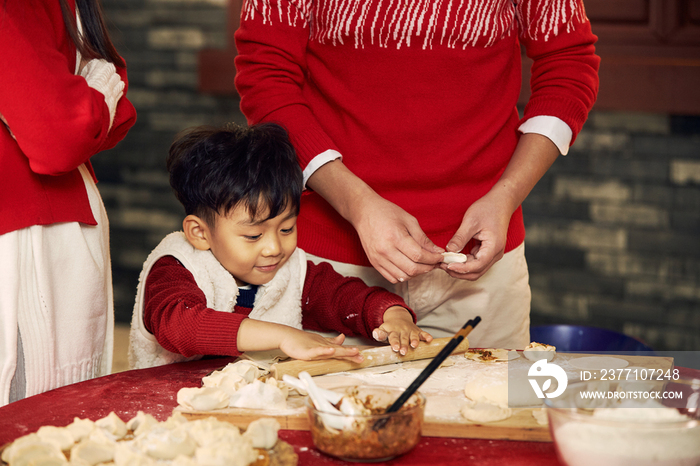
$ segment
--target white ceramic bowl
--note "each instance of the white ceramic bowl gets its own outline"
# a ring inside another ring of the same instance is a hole
[[[627,381],[617,382],[604,381],[582,382],[570,384],[564,394],[557,398],[545,400],[551,433],[560,462],[568,466],[695,466],[700,465],[700,380],[680,376],[677,380]],[[682,393],[681,397],[670,399],[656,398],[671,393]],[[591,399],[591,393],[604,393],[606,398]]]

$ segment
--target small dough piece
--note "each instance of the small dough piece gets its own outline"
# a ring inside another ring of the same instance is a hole
[[[177,396],[178,404],[188,409],[199,411],[207,411],[224,408],[229,406],[230,398],[226,392],[218,388],[208,387],[199,388],[197,387],[184,387],[179,390]]]
[[[462,407],[461,413],[463,417],[471,421],[479,423],[486,423],[500,421],[511,417],[513,413],[512,409],[503,407],[488,403],[480,402],[469,404]]]
[[[467,257],[465,254],[452,252],[443,252],[442,254],[443,258],[442,262],[446,264],[455,263],[464,263],[467,261]]]
[[[278,439],[278,432],[281,427],[278,421],[272,418],[260,418],[250,423],[247,428],[243,436],[250,440],[254,448],[256,448],[268,450],[273,448]]]
[[[504,349],[496,349],[490,348],[488,349],[468,349],[465,353],[465,358],[472,360],[491,363],[512,360],[518,358],[519,356],[517,351],[511,351]]]
[[[532,342],[524,349],[523,354],[527,359],[533,361],[537,361],[543,359],[547,359],[547,361],[551,361],[554,357],[556,353],[556,347],[551,345],[536,342]]]

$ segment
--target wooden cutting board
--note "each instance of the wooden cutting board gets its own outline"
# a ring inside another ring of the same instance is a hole
[[[419,391],[426,395],[427,403],[422,432],[424,436],[539,441],[551,441],[548,426],[539,424],[532,414],[534,408],[515,408],[513,416],[502,421],[480,424],[469,421],[461,417],[459,409],[466,401],[463,391],[464,383],[453,379],[461,374],[472,374],[480,370],[492,370],[494,364],[507,364],[468,361],[461,355],[453,355],[448,360],[456,363],[452,367],[440,367],[425,383]],[[261,417],[274,417],[280,422],[282,429],[309,430],[304,397],[296,395],[288,397],[288,410],[281,411],[229,408],[211,411],[191,411],[180,407],[174,408],[190,419],[212,416],[245,428],[252,421]],[[363,383],[400,386],[402,377],[409,381],[403,386],[408,386],[429,360],[404,362],[388,366],[373,367],[322,376],[314,377],[318,384],[327,388]],[[630,367],[641,367],[667,370],[673,368],[673,358],[642,356],[613,356],[628,361]],[[553,361],[565,369],[570,381],[578,380],[580,371],[570,364],[574,359],[599,355],[567,353],[558,353]],[[523,364],[532,364],[521,356],[518,361]]]

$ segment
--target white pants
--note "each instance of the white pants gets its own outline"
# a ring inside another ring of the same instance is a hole
[[[359,277],[370,286],[380,286],[399,295],[416,314],[419,326],[434,337],[451,337],[470,319],[480,315],[482,320],[469,336],[470,347],[489,347],[521,349],[529,344],[530,306],[531,297],[529,283],[529,275],[524,253],[524,243],[507,253],[476,281],[453,279],[440,268],[402,283],[392,284],[373,268],[327,260],[307,253],[307,257],[315,263],[322,261],[330,263],[337,272],[345,276]]]
[[[87,169],[81,165],[80,170],[85,183],[92,211],[98,223],[96,227],[73,222],[30,227],[0,235],[0,405],[59,387],[110,373],[112,363],[114,318],[108,223],[106,213],[97,189]],[[13,386],[13,399],[10,399],[10,386]]]

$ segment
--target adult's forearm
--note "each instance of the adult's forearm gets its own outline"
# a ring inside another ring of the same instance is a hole
[[[557,147],[550,139],[539,134],[530,133],[521,135],[519,142],[510,161],[501,177],[491,190],[489,194],[498,195],[502,202],[506,202],[512,214],[522,203],[537,183],[551,166],[559,154]]]
[[[372,188],[348,169],[341,160],[337,159],[318,168],[307,182],[307,186],[318,193],[344,218],[354,225],[357,220],[357,206],[370,197],[379,195]]]

